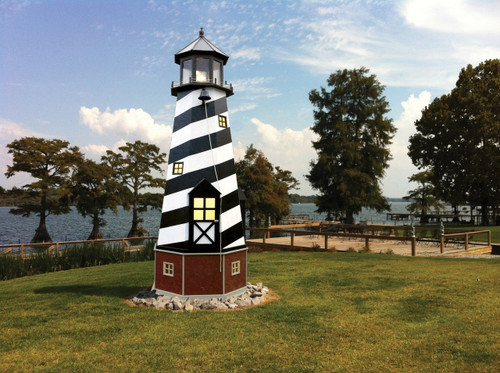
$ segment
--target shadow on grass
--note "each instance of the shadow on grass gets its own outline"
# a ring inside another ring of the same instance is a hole
[[[57,294],[66,293],[84,295],[93,295],[124,298],[132,295],[143,289],[142,287],[119,286],[112,287],[108,286],[88,285],[70,285],[66,286],[62,285],[63,286],[57,286],[43,287],[35,290],[34,293],[39,294]]]

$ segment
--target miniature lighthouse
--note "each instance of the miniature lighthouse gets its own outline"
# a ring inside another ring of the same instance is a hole
[[[171,94],[177,98],[171,146],[169,156],[161,221],[155,253],[155,281],[153,287],[160,294],[184,297],[198,297],[237,296],[246,290],[247,253],[238,190],[227,105],[227,98],[233,94],[232,86],[224,82],[223,68],[229,57],[204,37],[202,28],[198,38],[175,54],[175,63],[180,65],[180,81],[172,83]]]

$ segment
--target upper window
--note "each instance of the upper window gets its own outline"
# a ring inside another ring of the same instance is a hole
[[[174,163],[173,168],[173,174],[182,174],[183,172],[183,162],[176,162],[178,163]]]
[[[209,81],[209,70],[210,61],[209,58],[199,57],[197,58],[196,59],[196,81],[199,82],[205,82]]]
[[[183,84],[189,83],[192,76],[192,59],[187,59],[182,62],[182,75],[181,80]]]
[[[225,116],[219,115],[218,119],[219,121],[219,126],[222,127],[227,127],[227,118]]]
[[[221,70],[222,72],[221,66],[221,62],[214,60],[213,61],[213,83],[221,85],[222,83],[222,77]]]
[[[215,220],[216,198],[210,198],[195,197],[193,201],[193,220],[198,221],[211,221]]]

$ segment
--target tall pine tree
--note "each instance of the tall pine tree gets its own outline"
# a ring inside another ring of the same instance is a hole
[[[385,116],[389,111],[389,106],[383,94],[384,88],[374,75],[370,75],[367,68],[362,67],[354,70],[340,70],[330,75],[327,81],[329,89],[322,88],[310,92],[309,99],[315,107],[314,114],[315,123],[311,128],[320,138],[312,143],[319,157],[310,163],[310,173],[306,176],[314,189],[320,191],[316,203],[318,212],[327,213],[327,219],[339,218],[348,223],[354,223],[354,214],[359,213],[363,207],[373,208],[379,211],[389,208],[388,203],[382,195],[379,183],[384,174],[391,156],[388,147],[396,130],[391,120]]]

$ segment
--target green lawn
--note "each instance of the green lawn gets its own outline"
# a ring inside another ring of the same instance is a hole
[[[50,273],[0,282],[0,371],[69,371],[74,372],[103,371],[198,371],[219,372],[262,371],[267,372],[336,371],[359,372],[363,371],[440,372],[495,372],[500,364],[500,260],[481,260],[438,258],[416,258],[377,254],[280,253],[279,252],[249,254],[249,281],[263,283],[279,294],[282,299],[260,307],[228,312],[201,311],[192,313],[165,311],[128,306],[122,299],[152,284],[153,262],[117,264]]]

